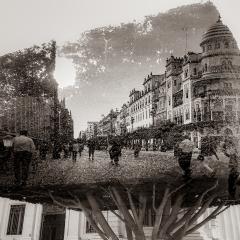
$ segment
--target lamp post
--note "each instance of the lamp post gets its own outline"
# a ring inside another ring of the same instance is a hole
[[[59,120],[58,118],[59,128],[59,135],[61,132],[61,111],[59,108],[58,113],[58,114]]]
[[[152,108],[150,114],[151,112],[152,118],[152,125],[154,128],[155,122],[155,118],[157,105],[155,104],[153,104]]]
[[[206,108],[208,113],[207,116],[207,120],[210,121],[212,120],[211,111],[211,95],[212,91],[210,88],[208,91],[207,89],[201,97],[202,98],[208,97],[207,98],[206,100],[207,104],[207,108]],[[205,111],[204,109],[204,114],[206,114]]]
[[[208,120],[211,121],[212,120],[211,111],[211,96],[212,90],[210,89],[205,92],[208,94]]]
[[[7,135],[3,137],[3,141],[4,147],[8,148],[12,147],[13,143],[13,137],[11,135]]]
[[[134,121],[134,117],[131,117],[131,119],[132,131],[133,133],[133,127]]]

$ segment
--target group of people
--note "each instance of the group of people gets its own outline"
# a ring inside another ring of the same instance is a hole
[[[209,160],[212,161],[214,160],[219,161],[219,157],[217,153],[217,148],[220,148],[225,156],[229,158],[229,162],[228,169],[229,167],[228,184],[228,190],[230,199],[235,199],[237,185],[240,185],[240,174],[238,168],[238,163],[240,155],[239,156],[238,141],[231,136],[226,136],[223,142],[218,145],[216,141],[215,141],[208,135],[203,138],[201,144],[200,153],[197,158],[200,164],[200,167],[203,169],[207,176],[212,177],[216,177],[216,169],[211,168],[209,165]],[[191,172],[192,174],[191,164],[193,149],[195,148],[194,144],[187,135],[184,135],[182,139],[175,145],[174,150],[174,154],[178,161],[179,165],[183,172],[183,176],[185,180],[191,179]]]
[[[200,153],[197,158],[201,167],[209,177],[215,177],[216,173],[216,169],[211,168],[208,160],[213,161],[214,159],[219,162],[218,150],[219,146],[222,152],[229,160],[228,191],[231,199],[235,199],[237,185],[240,185],[240,174],[238,169],[239,151],[238,141],[233,136],[226,136],[222,144],[219,144],[208,135],[203,137],[201,143]],[[27,131],[20,131],[20,135],[14,138],[12,148],[13,162],[15,178],[15,184],[18,186],[25,186],[28,178],[30,164],[36,148],[32,139],[28,137]],[[188,135],[184,134],[181,137],[174,148],[174,155],[177,159],[179,165],[183,172],[183,176],[185,180],[191,179],[192,170],[191,167],[192,156],[195,145],[190,139]],[[75,140],[72,142],[63,144],[62,149],[65,158],[71,157],[73,162],[76,163],[77,155],[81,157],[85,143]],[[122,147],[120,142],[116,140],[112,140],[108,149],[109,156],[111,161],[111,164],[115,166],[119,166],[119,159],[121,156]],[[87,142],[89,160],[93,161],[96,145],[95,140],[91,137]],[[49,150],[49,145],[44,141],[39,147],[39,157],[44,160],[46,159],[46,155]],[[135,145],[134,152],[134,156],[138,158],[141,148],[141,144],[139,143]]]

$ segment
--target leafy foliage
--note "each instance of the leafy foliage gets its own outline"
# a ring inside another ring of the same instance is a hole
[[[55,41],[47,44],[43,44],[40,46],[36,46],[2,56],[0,59],[0,67],[1,91],[5,93],[5,95],[0,94],[5,99],[6,95],[13,97],[20,96],[32,96],[36,97],[45,96],[51,96],[53,92],[53,73],[55,66],[55,50],[56,52]]]

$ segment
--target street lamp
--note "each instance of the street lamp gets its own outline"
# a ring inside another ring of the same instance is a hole
[[[3,137],[3,141],[4,147],[10,148],[11,146],[12,148],[13,142],[13,137],[11,135],[7,135]]]
[[[207,116],[207,120],[211,121],[212,120],[211,107],[211,95],[212,91],[210,88],[209,90],[205,90],[203,94],[202,93],[201,98],[203,98],[207,97],[206,101],[207,103],[207,112],[208,112]],[[204,114],[206,114],[205,111],[204,109]]]
[[[211,96],[212,90],[210,89],[208,90],[206,90],[204,96],[205,98],[207,95],[208,99],[207,97],[208,106],[207,104],[208,110],[208,120],[211,121],[212,120],[211,111]]]
[[[153,104],[150,114],[152,115],[152,125],[154,128],[155,123],[154,119],[155,121],[155,118],[157,105],[155,104]]]
[[[61,132],[61,110],[59,108],[58,112],[59,122],[59,135]]]
[[[133,129],[134,117],[131,117],[131,119],[132,131],[133,133]]]

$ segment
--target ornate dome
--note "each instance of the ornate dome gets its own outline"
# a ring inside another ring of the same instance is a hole
[[[232,33],[227,26],[222,23],[220,15],[219,18],[217,22],[211,26],[203,36],[202,40],[200,45],[204,44],[204,43],[212,40],[216,38],[222,37],[225,38],[230,38],[234,39]]]

